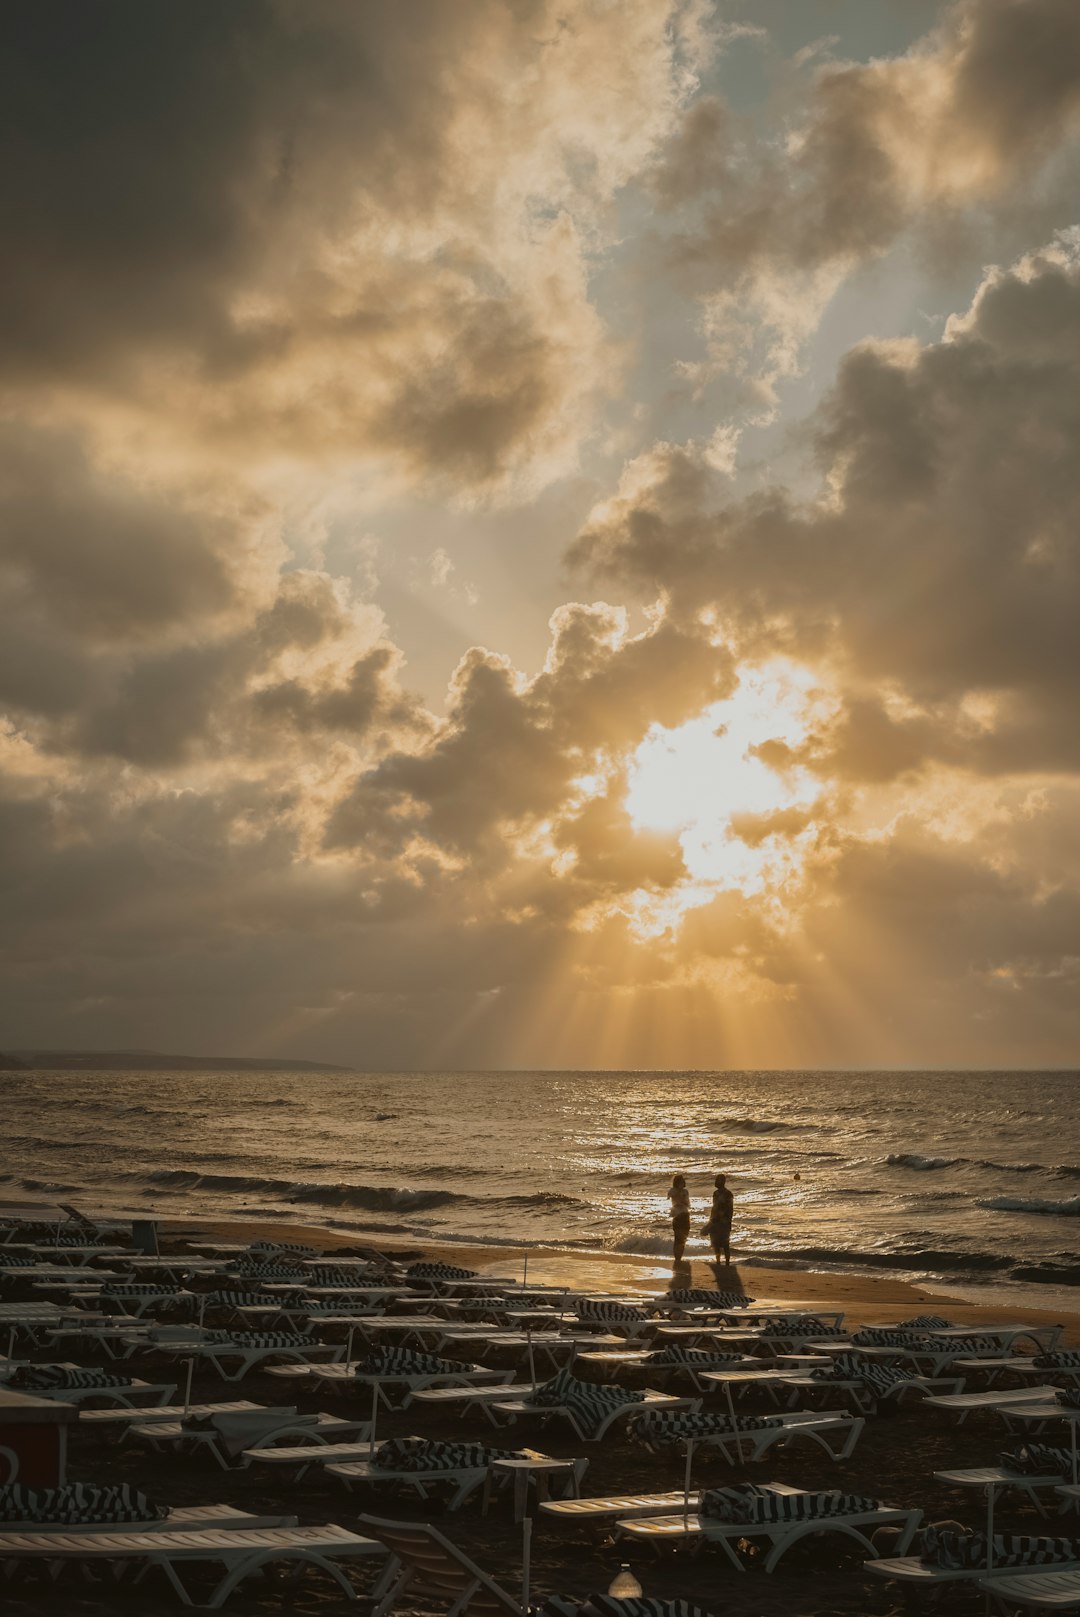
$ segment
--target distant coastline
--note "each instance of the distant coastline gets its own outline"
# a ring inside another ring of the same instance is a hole
[[[180,1055],[150,1050],[91,1051],[74,1050],[0,1049],[0,1071],[116,1071],[131,1070],[154,1071],[251,1071],[286,1072],[290,1071],[348,1073],[354,1069],[333,1064],[294,1059],[208,1055]]]

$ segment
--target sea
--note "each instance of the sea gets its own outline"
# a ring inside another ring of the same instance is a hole
[[[442,1242],[564,1247],[661,1259],[671,1250],[666,1189],[674,1172],[686,1174],[696,1210],[688,1256],[708,1251],[701,1233],[715,1172],[724,1171],[735,1194],[735,1262],[915,1278],[976,1299],[1005,1291],[1032,1304],[1080,1306],[1080,1204],[1080,1075],[1076,1072],[534,1072],[362,1073],[118,1071],[0,1073],[0,1201],[74,1202],[90,1211],[135,1210],[151,1215],[254,1217],[317,1223],[373,1239],[380,1234]]]

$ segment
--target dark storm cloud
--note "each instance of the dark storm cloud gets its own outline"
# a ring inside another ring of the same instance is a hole
[[[596,397],[609,386],[614,355],[587,295],[583,241],[616,188],[649,158],[672,115],[675,45],[668,0],[633,0],[618,20],[604,3],[586,3],[565,16],[552,0],[478,0],[465,8],[418,0],[406,7],[353,5],[344,0],[187,0],[181,5],[147,5],[138,0],[46,0],[8,9],[0,65],[0,136],[7,156],[0,188],[0,329],[6,386],[64,395],[67,408],[105,396],[125,399],[168,436],[247,458],[380,459],[416,477],[435,476],[453,490],[494,487],[518,472],[543,479],[572,462]]]

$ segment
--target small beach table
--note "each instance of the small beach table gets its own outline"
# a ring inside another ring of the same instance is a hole
[[[515,1523],[520,1523],[526,1514],[530,1485],[535,1488],[537,1503],[541,1507],[550,1496],[550,1483],[558,1477],[572,1498],[580,1498],[580,1486],[589,1463],[588,1458],[559,1459],[531,1451],[523,1451],[521,1457],[498,1459],[491,1462],[483,1495],[482,1514],[486,1516],[496,1483],[500,1480],[513,1480],[513,1511]]]

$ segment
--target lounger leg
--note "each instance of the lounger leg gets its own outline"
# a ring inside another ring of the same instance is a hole
[[[263,1551],[246,1558],[226,1574],[207,1603],[207,1609],[220,1609],[234,1589],[252,1572],[262,1569],[274,1559],[273,1553]],[[289,1556],[297,1561],[297,1570],[305,1566],[315,1566],[329,1574],[350,1600],[356,1600],[356,1589],[342,1569],[324,1555],[316,1551],[307,1551],[297,1556]]]

